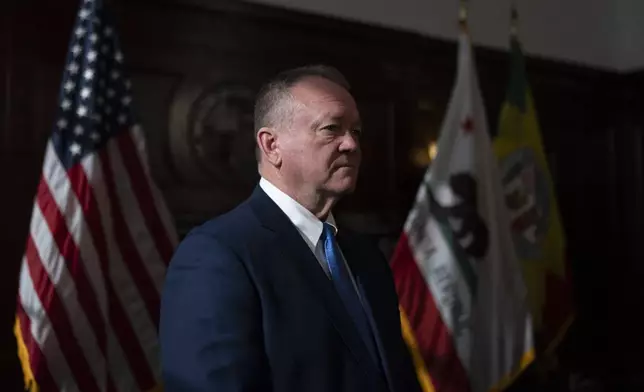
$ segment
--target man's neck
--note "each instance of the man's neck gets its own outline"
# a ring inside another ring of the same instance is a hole
[[[337,200],[333,198],[324,198],[319,195],[314,195],[308,197],[304,196],[300,199],[293,197],[297,201],[310,211],[319,219],[324,222],[327,218],[332,208],[335,204]]]
[[[286,184],[278,178],[268,175],[262,174],[262,177],[267,181],[300,204],[319,219],[324,222],[330,213],[332,208],[337,201],[337,198],[331,197],[325,197],[318,192],[313,190],[308,190]]]

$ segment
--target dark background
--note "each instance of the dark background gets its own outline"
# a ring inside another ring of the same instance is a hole
[[[399,234],[425,167],[418,160],[429,140],[435,140],[453,84],[457,44],[413,34],[231,1],[199,0],[170,1],[120,0],[112,3],[135,95],[134,102],[146,131],[151,168],[182,232],[199,222],[227,210],[247,196],[255,183],[251,122],[252,95],[264,79],[285,68],[311,63],[326,63],[338,67],[351,82],[365,122],[364,159],[358,192],[340,205],[338,218],[381,239],[386,253]],[[642,110],[644,72],[622,74],[529,57],[527,65],[566,231],[574,282],[577,320],[564,345],[564,366],[597,377],[609,386],[607,390],[636,390],[644,350],[642,299],[644,270],[641,246],[644,229],[644,118]],[[21,379],[12,331],[18,272],[46,141],[54,121],[58,90],[69,39],[78,3],[71,0],[5,0],[0,7],[0,167],[3,172],[0,196],[3,208],[0,230],[3,273],[0,278],[0,389],[18,391]],[[506,52],[476,48],[477,65],[491,129],[495,129],[507,81],[508,59]]]

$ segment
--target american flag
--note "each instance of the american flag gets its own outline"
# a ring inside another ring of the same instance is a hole
[[[130,83],[124,74],[123,57],[113,25],[102,0],[83,0],[80,6],[72,35],[60,92],[58,114],[46,149],[43,167],[33,207],[29,234],[21,266],[15,332],[26,385],[31,391],[146,391],[156,387],[161,377],[157,334],[160,294],[166,268],[177,241],[171,218],[150,176],[144,148],[144,136],[132,113]]]

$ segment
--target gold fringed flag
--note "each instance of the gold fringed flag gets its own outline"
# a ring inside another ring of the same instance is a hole
[[[403,333],[414,359],[420,381],[425,391],[448,392],[484,392],[501,390],[532,361],[534,354],[531,322],[521,268],[513,247],[508,216],[503,196],[497,163],[488,131],[484,106],[479,88],[469,36],[463,31],[460,38],[456,81],[441,130],[436,158],[423,179],[392,259],[391,265],[400,303]]]
[[[499,131],[494,143],[495,152],[498,158],[501,171],[506,203],[511,215],[512,236],[517,254],[522,263],[532,313],[534,318],[538,348],[549,350],[556,345],[572,321],[572,307],[571,288],[565,253],[565,238],[552,180],[545,155],[532,96],[527,80],[523,54],[517,38],[512,35],[510,56],[511,66],[509,83],[506,99],[500,114]]]
[[[30,228],[22,261],[14,331],[27,389],[32,392],[99,392],[148,391],[159,386],[161,369],[157,336],[160,295],[167,267],[177,241],[173,223],[163,200],[150,175],[146,157],[144,135],[132,107],[132,94],[115,28],[102,0],[82,0],[71,40],[60,91],[56,120],[44,153],[42,172],[34,200]]]

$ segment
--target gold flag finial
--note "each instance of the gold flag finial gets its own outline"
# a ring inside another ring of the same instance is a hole
[[[467,30],[467,25],[469,13],[469,7],[468,0],[460,0],[459,7],[459,11],[458,18],[459,24],[462,29]]]

